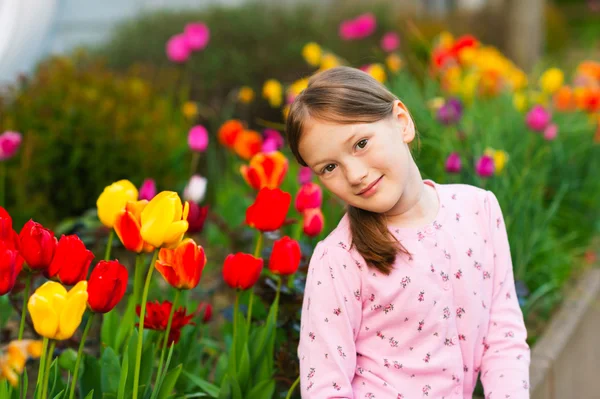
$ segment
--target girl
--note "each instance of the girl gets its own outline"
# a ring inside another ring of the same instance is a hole
[[[302,398],[375,398],[379,399],[452,398],[471,398],[479,372],[487,398],[529,399],[529,369],[530,355],[523,318],[516,296],[509,245],[500,207],[493,193],[468,185],[446,185],[423,179],[408,147],[415,137],[415,126],[404,104],[366,73],[350,67],[338,67],[316,74],[291,106],[287,121],[287,131],[290,147],[299,163],[312,169],[324,187],[347,204],[347,212],[333,231],[317,245],[310,261],[302,310],[299,355]]]

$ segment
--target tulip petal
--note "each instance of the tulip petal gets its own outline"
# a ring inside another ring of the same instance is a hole
[[[168,247],[173,247],[177,245],[181,240],[183,236],[188,229],[189,225],[187,220],[182,220],[177,222],[170,224],[166,230],[164,237],[164,244]]]
[[[59,320],[58,315],[49,300],[42,295],[39,295],[37,291],[30,298],[28,302],[28,310],[31,316],[36,332],[40,335],[47,338],[54,338],[57,332],[59,324]]]
[[[144,242],[140,232],[141,227],[138,221],[133,214],[123,209],[119,214],[116,219],[114,227],[115,231],[125,248],[131,251],[139,253],[144,247]]]
[[[67,339],[71,337],[81,323],[82,317],[85,311],[88,297],[86,281],[81,281],[69,291],[65,305],[60,315],[59,331],[55,339],[62,340]]]

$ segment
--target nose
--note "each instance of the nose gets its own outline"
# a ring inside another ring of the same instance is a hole
[[[361,184],[366,178],[368,169],[360,162],[356,161],[346,166],[346,176],[349,183],[353,186],[357,186]]]

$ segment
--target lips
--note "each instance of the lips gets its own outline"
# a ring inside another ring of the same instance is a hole
[[[357,194],[357,195],[361,195],[366,192],[374,186],[380,181],[383,176],[381,176],[366,187]]]

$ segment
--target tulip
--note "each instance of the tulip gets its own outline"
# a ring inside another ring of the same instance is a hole
[[[461,119],[462,115],[462,104],[459,99],[454,98],[450,98],[438,109],[437,114],[437,118],[443,125],[448,125],[456,123]]]
[[[225,146],[229,148],[233,148],[238,136],[244,129],[244,125],[238,120],[229,120],[224,123],[220,128],[217,135],[220,143]]]
[[[0,161],[3,161],[13,157],[18,150],[21,144],[22,140],[22,136],[19,132],[7,131],[0,135]]]
[[[141,212],[141,235],[144,240],[155,247],[174,247],[180,242],[188,228],[187,218],[190,205],[186,202],[183,206],[180,198],[177,193],[170,191],[163,191],[153,198]]]
[[[321,60],[322,52],[321,48],[318,44],[313,42],[308,42],[310,43],[305,44],[302,50],[302,55],[305,60],[309,65],[314,66],[319,66]]]
[[[255,95],[254,91],[251,87],[247,86],[243,86],[239,89],[238,96],[238,100],[243,103],[247,104],[251,103],[254,99]]]
[[[116,233],[123,245],[126,249],[137,253],[146,252],[151,252],[155,249],[152,245],[144,241],[141,234],[141,214],[149,202],[146,200],[141,200],[139,201],[129,201],[123,210],[118,215],[114,227]]]
[[[453,152],[447,158],[445,167],[447,172],[450,173],[460,173],[462,166],[462,164],[460,156],[457,152]]]
[[[253,130],[243,130],[237,137],[233,149],[236,154],[243,159],[249,160],[255,155],[261,151],[262,145],[262,136],[257,132]]]
[[[18,381],[19,375],[23,373],[28,358],[39,358],[42,350],[42,342],[38,340],[21,340],[11,341],[7,346],[5,351],[0,353],[0,381],[6,378],[13,387],[18,387]]]
[[[391,72],[396,73],[400,71],[403,65],[403,63],[402,58],[398,55],[394,53],[393,53],[391,54],[390,54],[386,57],[385,62],[387,67]]]
[[[376,21],[375,16],[371,13],[367,13],[361,15],[354,19],[342,22],[339,28],[339,35],[344,40],[353,40],[365,38],[374,33],[376,28]]]
[[[509,155],[504,151],[500,150],[496,150],[492,148],[486,148],[484,154],[492,158],[494,162],[494,173],[498,174],[501,173],[509,159]]]
[[[136,201],[138,198],[138,190],[129,180],[121,180],[106,187],[98,199],[96,204],[98,209],[98,215],[100,220],[106,227],[111,228],[113,227],[118,213],[124,208],[128,201]]]
[[[36,332],[42,336],[51,339],[62,340],[69,339],[74,333],[80,324],[85,310],[88,297],[87,288],[87,281],[80,281],[68,292],[61,284],[50,281],[39,287],[29,299],[27,307],[30,313]]]
[[[172,286],[178,289],[191,289],[196,287],[200,280],[203,269],[206,264],[207,259],[203,248],[195,243],[193,239],[184,239],[175,249],[162,248],[159,252],[158,259],[156,262],[156,268],[167,282]]]
[[[68,285],[73,285],[87,278],[90,264],[94,257],[93,253],[87,249],[79,237],[75,235],[62,235],[56,247],[54,256],[49,266],[44,272],[45,276],[49,279],[59,281],[63,284]]]
[[[252,287],[258,280],[262,271],[263,265],[263,259],[255,257],[249,254],[243,253],[229,254],[224,261],[223,274],[224,281],[232,288],[237,289],[246,290]]]
[[[0,205],[0,241],[9,241],[13,239],[12,219],[9,213]]]
[[[146,200],[150,201],[156,194],[156,185],[154,180],[152,179],[145,179],[139,191],[139,200]]]
[[[189,130],[188,137],[188,145],[191,150],[197,152],[203,152],[207,149],[209,141],[209,137],[207,129],[201,125],[196,125]]]
[[[559,90],[563,84],[564,80],[564,73],[560,69],[556,68],[550,68],[543,73],[539,80],[540,87],[545,93],[552,94]]]
[[[93,312],[100,313],[106,313],[111,311],[120,301],[124,295],[127,288],[128,278],[128,269],[117,261],[108,261],[100,260],[91,273],[87,288],[88,298],[88,305]]]
[[[197,314],[202,314],[202,319],[203,323],[208,323],[212,318],[213,309],[211,304],[204,302],[200,302],[197,308],[196,313]]]
[[[487,155],[483,155],[483,156],[479,158],[476,164],[476,173],[480,176],[486,178],[491,176],[494,174],[495,168],[494,162],[493,158]]]
[[[298,182],[302,185],[311,182],[313,173],[310,167],[301,167],[298,174]]]
[[[269,270],[274,273],[284,275],[290,275],[295,273],[299,266],[301,258],[301,250],[298,242],[285,235],[284,237],[274,242],[273,249],[269,261]]]
[[[277,130],[271,129],[265,129],[263,133],[265,139],[262,146],[262,152],[270,152],[277,151],[284,147],[285,144],[282,136]]]
[[[308,209],[304,211],[303,231],[307,236],[312,237],[318,236],[322,231],[324,227],[324,216],[320,208],[314,208],[312,209]]]
[[[186,201],[198,203],[202,202],[205,196],[206,192],[207,183],[207,179],[199,175],[193,175],[184,189],[183,196]]]
[[[274,79],[269,79],[264,83],[263,88],[262,95],[263,93],[263,98],[267,99],[271,107],[276,108],[280,107],[282,102],[283,96],[283,88],[280,82]]]
[[[208,206],[201,207],[194,202],[189,202],[189,211],[187,219],[189,225],[187,233],[198,233],[202,232],[208,213]]]
[[[279,229],[284,223],[291,201],[291,195],[277,188],[276,189],[263,188],[259,192],[254,203],[246,209],[246,222],[249,226],[257,229],[263,232],[273,231]]]
[[[191,50],[189,46],[187,37],[183,34],[178,34],[171,37],[168,41],[166,45],[166,53],[169,60],[176,63],[181,63],[187,61],[191,53]]]
[[[382,65],[378,63],[374,63],[376,64],[372,64],[368,65],[365,69],[365,73],[366,72],[370,75],[376,80],[381,83],[384,83],[387,79],[387,75],[383,66],[384,65]]]
[[[550,122],[551,116],[550,112],[546,110],[543,106],[539,105],[535,105],[526,115],[526,123],[529,128],[530,129],[537,132],[542,132]]]
[[[173,306],[170,301],[164,301],[160,303],[156,300],[154,303],[150,302],[146,304],[146,309],[143,326],[145,328],[160,331],[166,331],[170,314]],[[182,306],[174,312],[171,327],[169,334],[169,343],[172,342],[176,343],[180,340],[182,326],[183,327],[190,324],[192,325],[196,324],[191,321],[195,313],[186,314],[186,309]],[[136,313],[139,318],[141,309],[140,305],[136,305]]]
[[[28,266],[31,270],[42,270],[47,268],[50,264],[53,258],[57,244],[57,240],[52,231],[33,221],[29,220],[23,227],[19,235],[19,246],[20,252]]]
[[[190,23],[185,26],[184,32],[184,36],[187,43],[188,48],[195,51],[202,50],[207,46],[210,38],[210,31],[207,25],[203,23]]]
[[[18,276],[22,269],[23,260],[18,250],[14,248],[10,242],[0,241],[0,296],[6,294],[12,290],[15,285]]]
[[[195,118],[198,114],[198,106],[195,102],[191,101],[186,101],[182,106],[182,113],[187,119],[191,120]]]
[[[547,141],[551,141],[555,139],[557,137],[558,131],[558,127],[556,124],[552,123],[547,126],[544,130],[543,136]]]
[[[322,191],[320,185],[311,182],[306,184],[302,185],[296,197],[295,205],[295,209],[300,213],[304,212],[304,210],[312,208],[320,208],[322,203]]]
[[[399,47],[400,43],[400,39],[399,35],[395,32],[388,32],[382,37],[381,42],[380,44],[382,49],[386,52],[390,52],[394,51]]]
[[[240,171],[244,179],[255,191],[265,187],[273,189],[279,187],[283,180],[288,170],[288,160],[280,151],[268,153],[257,153],[250,161],[250,165],[241,165]]]

